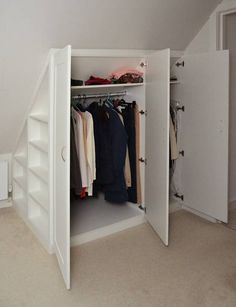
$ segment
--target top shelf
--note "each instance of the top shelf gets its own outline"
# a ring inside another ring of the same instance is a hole
[[[145,84],[143,83],[126,83],[124,84],[113,84],[97,85],[91,85],[75,86],[71,86],[72,91],[73,90],[86,89],[109,88],[115,88],[132,87],[142,86]]]
[[[127,83],[125,84],[114,84],[96,85],[91,85],[75,86],[71,86],[71,90],[89,89],[93,89],[108,88],[117,88],[132,87],[136,87],[145,85],[145,83]],[[171,86],[172,85],[181,83],[178,81],[170,81]]]

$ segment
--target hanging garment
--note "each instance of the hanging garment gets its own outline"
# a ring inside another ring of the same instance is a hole
[[[92,115],[88,112],[87,111],[83,114],[86,124],[86,151],[87,171],[87,180],[88,178],[87,187],[87,191],[89,196],[93,196],[93,183],[96,178],[96,170],[95,151],[94,132],[94,128]]]
[[[112,139],[110,130],[109,125],[109,114],[104,107],[99,106],[97,102],[93,102],[88,108],[88,111],[92,114],[94,126],[95,149],[96,169],[96,181],[93,186],[96,186],[96,189],[100,189],[100,186],[112,183],[114,180],[113,163],[112,156],[111,139]]]
[[[176,137],[176,133],[173,123],[171,116],[170,118],[170,142],[171,156],[171,160],[176,160],[178,158],[179,154],[178,150]]]
[[[136,164],[137,188],[137,204],[142,204],[142,197],[141,184],[140,165],[140,160],[139,162],[140,154],[140,116],[139,109],[137,104],[136,103],[134,107],[135,117],[135,135],[136,153]]]
[[[110,133],[111,139],[111,148],[112,166],[114,175],[114,179],[112,183],[105,185],[104,188],[105,200],[115,203],[119,203],[126,202],[128,199],[126,184],[124,174],[124,170],[126,154],[127,142],[127,135],[124,127],[116,111],[110,108],[106,107],[105,106],[105,110],[108,115],[109,120],[108,121],[109,125],[108,125]]]
[[[132,104],[129,104],[122,112],[124,120],[125,129],[127,133],[128,137],[128,145],[129,155],[131,174],[131,178],[132,186],[128,188],[128,199],[130,202],[137,203],[137,183],[136,162],[136,141],[135,136],[136,138],[135,125],[135,115],[134,108]]]
[[[75,136],[73,123],[73,119],[71,117],[71,148],[70,155],[71,153],[70,174],[70,184],[71,188],[76,195],[80,195],[80,194],[82,190],[82,183],[80,171],[80,166],[76,148],[75,140]]]
[[[127,188],[132,186],[131,173],[130,165],[129,156],[128,146],[127,145],[126,151],[125,168],[124,173],[125,177],[126,185]],[[120,119],[124,127],[124,121],[122,115],[118,113]]]
[[[88,183],[87,174],[87,164],[85,152],[84,134],[83,125],[83,121],[81,116],[73,107],[72,109],[72,116],[74,129],[75,135],[75,140],[76,148],[80,166],[80,171],[81,175],[82,185],[83,188],[87,188],[87,181]]]

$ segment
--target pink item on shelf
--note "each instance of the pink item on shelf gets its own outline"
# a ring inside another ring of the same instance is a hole
[[[137,70],[132,68],[122,68],[120,69],[119,69],[115,71],[111,74],[109,78],[112,79],[118,79],[122,76],[126,74],[134,74],[141,77],[143,76],[143,72]]]

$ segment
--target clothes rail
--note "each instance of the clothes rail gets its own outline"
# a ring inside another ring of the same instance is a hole
[[[72,96],[73,99],[85,99],[96,98],[111,97],[120,96],[124,96],[128,93],[126,91],[122,91],[122,92],[105,93],[93,94],[83,94]]]

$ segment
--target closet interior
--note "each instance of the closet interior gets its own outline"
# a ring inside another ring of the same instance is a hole
[[[102,236],[137,225],[141,223],[145,222],[145,158],[145,141],[146,137],[145,130],[147,117],[145,100],[146,96],[145,90],[146,78],[145,74],[146,70],[146,59],[139,57],[87,57],[73,56],[71,64],[71,77],[72,81],[71,92],[71,98],[72,112],[76,112],[80,113],[85,111],[89,112],[92,105],[102,109],[108,100],[115,102],[124,101],[132,110],[132,103],[136,103],[139,120],[139,129],[138,134],[139,152],[136,151],[137,167],[139,168],[140,178],[141,199],[137,200],[128,197],[126,201],[117,201],[107,200],[102,189],[106,189],[106,185],[100,188],[95,197],[86,195],[84,198],[75,193],[72,188],[70,197],[71,235],[72,245],[77,245]],[[180,207],[178,200],[179,195],[174,182],[174,175],[176,160],[179,156],[178,147],[176,143],[177,135],[177,129],[180,125],[180,120],[179,111],[185,110],[181,106],[180,102],[176,101],[170,95],[170,108],[172,131],[172,137],[170,137],[170,153],[170,176],[171,188],[169,189],[170,211],[174,211]],[[118,83],[127,81],[119,81],[109,84],[98,84],[107,82],[110,78],[113,72],[128,71],[132,69],[141,73],[143,78],[139,82],[131,81],[134,83]],[[178,86],[179,82],[170,72],[170,94],[174,86]],[[85,85],[86,80],[92,80],[91,76],[102,78],[93,84]],[[177,61],[178,57],[171,57],[170,68]],[[126,144],[128,154],[133,149],[128,147],[130,135]],[[74,174],[75,168],[71,166],[71,172],[70,179]],[[119,151],[123,150],[121,144],[116,145]],[[125,111],[126,106],[121,106],[120,110]],[[135,173],[135,185],[137,185],[136,178],[136,168]],[[116,110],[111,105],[107,107]],[[96,190],[96,180],[93,184]],[[96,157],[99,153],[95,149]],[[74,158],[71,154],[71,163]],[[76,136],[71,133],[71,138]],[[71,124],[71,130],[75,128]],[[104,137],[106,137],[106,131],[104,131]],[[120,117],[122,113],[118,110],[119,114]],[[95,124],[93,129],[97,130]],[[75,141],[71,139],[71,144]],[[123,166],[125,172],[125,162]],[[172,118],[175,120],[173,125]],[[173,150],[176,152],[172,152],[171,145]],[[101,168],[100,172],[104,172]]]
[[[139,114],[140,122],[140,134],[139,139],[140,147],[140,151],[138,159],[145,158],[145,67],[139,65],[145,61],[141,58],[126,57],[72,57],[71,68],[71,78],[74,80],[89,80],[90,76],[97,76],[108,80],[112,72],[125,68],[131,68],[140,71],[143,75],[143,80],[139,83],[126,83],[122,84],[116,83],[98,85],[99,81],[94,85],[80,85],[71,87],[71,103],[77,105],[84,106],[85,110],[90,110],[89,106],[93,105],[97,109],[101,109],[106,108],[107,101],[124,101],[133,112],[132,102],[136,102]],[[120,230],[137,225],[144,222],[144,211],[141,209],[145,201],[138,202],[134,198],[132,203],[128,199],[115,202],[111,199],[107,201],[101,189],[109,189],[109,184],[112,184],[112,179],[106,184],[98,190],[96,197],[88,196],[84,199],[74,195],[73,191],[71,191],[71,230],[72,244],[78,244],[90,239],[99,237]],[[110,171],[105,169],[109,161],[108,157],[102,157],[106,151],[101,148],[99,153],[96,149],[96,162],[102,165],[97,170],[97,177],[111,176]],[[113,149],[121,152],[124,146],[128,149],[128,143],[124,144],[119,143],[113,144],[111,139],[112,146],[116,146],[116,148],[108,148],[108,155],[116,154],[114,157],[113,163],[119,164],[118,159],[122,159],[122,153],[113,153]],[[141,195],[144,200],[145,195],[144,187],[145,177],[145,164],[139,161]],[[106,140],[109,140],[110,131],[98,131],[104,135],[105,140],[99,140],[94,144],[103,142],[102,146],[106,146]],[[110,129],[108,126],[102,123],[102,119],[96,118],[102,126],[102,129]],[[98,177],[93,188],[96,189],[96,182],[100,182]],[[110,168],[112,173],[117,165]],[[128,140],[123,139],[119,142],[128,142]],[[106,182],[106,178],[102,178],[100,181]],[[98,122],[98,126],[94,125],[94,129],[100,126]],[[122,116],[120,111],[115,113]],[[120,110],[125,110],[125,107],[121,107]],[[95,129],[94,134],[99,134]],[[117,129],[123,129],[120,125]],[[110,105],[108,108],[114,109]],[[134,122],[129,124],[134,126]],[[117,135],[121,132],[117,130]],[[135,171],[135,181],[136,179],[136,169]],[[135,138],[135,134],[131,137]],[[103,163],[102,159],[106,159]],[[123,191],[120,191],[121,196]],[[124,126],[125,133],[127,133]],[[125,167],[124,160],[123,167]]]

